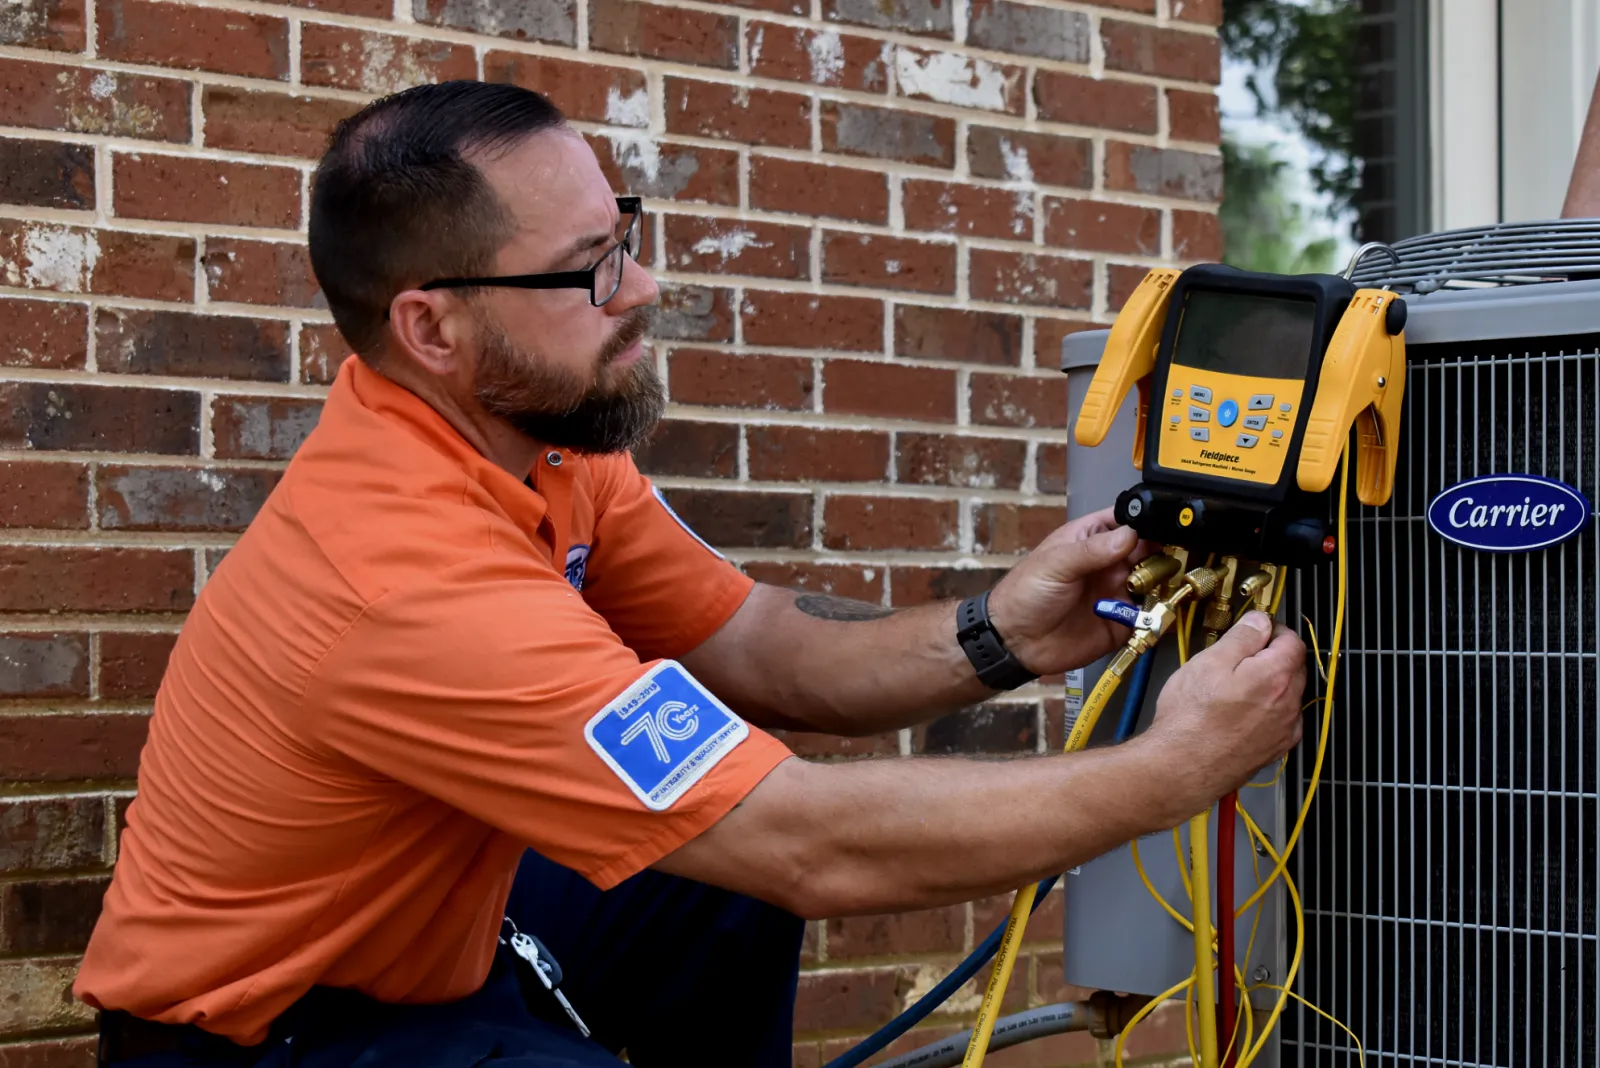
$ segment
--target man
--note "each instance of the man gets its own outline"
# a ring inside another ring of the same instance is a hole
[[[864,735],[903,727],[983,699],[999,686],[1089,663],[1126,636],[1090,613],[1093,598],[1119,592],[1136,539],[1101,516],[1058,530],[994,589],[964,647],[952,603],[893,613],[751,583],[679,522],[628,458],[662,413],[663,390],[641,348],[658,288],[633,258],[643,234],[638,202],[613,197],[590,150],[542,96],[509,86],[452,82],[380,100],[339,127],[316,176],[309,229],[313,266],[351,348],[316,428],[258,517],[205,588],[177,644],[161,688],[117,869],[76,990],[102,1012],[106,1061],[125,1064],[525,1065],[664,1064],[787,1065],[801,918],[931,907],[1004,891],[1185,819],[1286,751],[1299,737],[1304,648],[1257,615],[1171,680],[1149,733],[1123,747],[1009,762],[888,760],[826,767],[795,759],[763,727]],[[579,1029],[505,949],[525,932],[553,949]]]

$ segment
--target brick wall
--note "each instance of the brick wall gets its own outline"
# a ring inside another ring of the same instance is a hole
[[[684,517],[756,577],[901,606],[980,590],[1060,519],[1065,503],[1065,394],[1056,363],[1063,335],[1109,316],[1149,264],[1217,257],[1219,0],[727,0],[298,0],[286,5],[233,0],[13,0],[0,6],[0,1067],[86,1064],[91,1015],[65,993],[109,873],[154,690],[173,637],[211,568],[257,509],[309,427],[342,353],[303,250],[308,177],[328,127],[372,96],[433,78],[507,79],[549,92],[587,135],[617,186],[645,196],[653,217],[646,257],[665,284],[656,355],[671,387],[671,418],[640,457]],[[927,987],[1004,913],[1000,900],[917,915],[816,924],[807,943],[796,1064],[816,1065]],[[1060,744],[1060,706],[1047,684],[900,735],[859,740],[790,739],[807,756],[1040,751]],[[1012,1003],[1060,997],[1058,897],[1041,912]],[[1106,1052],[1079,1035],[990,1059],[996,1065],[1091,1064]],[[1181,1024],[1169,1015],[1136,1044],[1141,1057],[1170,1060],[1182,1049]],[[970,990],[934,1030],[956,1028],[976,1007]]]

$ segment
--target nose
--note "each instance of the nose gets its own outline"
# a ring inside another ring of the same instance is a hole
[[[658,284],[648,270],[630,257],[623,256],[623,276],[617,294],[604,306],[613,315],[619,315],[641,306],[653,305],[658,301],[660,292]]]

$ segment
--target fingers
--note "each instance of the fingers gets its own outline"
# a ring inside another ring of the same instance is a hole
[[[1210,648],[1201,655],[1232,668],[1239,666],[1242,662],[1263,652],[1273,639],[1273,625],[1271,619],[1263,613],[1251,611],[1232,627]]]

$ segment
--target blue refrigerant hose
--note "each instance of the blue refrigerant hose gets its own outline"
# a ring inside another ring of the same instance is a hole
[[[1114,737],[1115,743],[1121,743],[1131,737],[1137,728],[1153,666],[1154,654],[1153,650],[1142,655],[1135,665],[1130,680],[1125,702]]]

